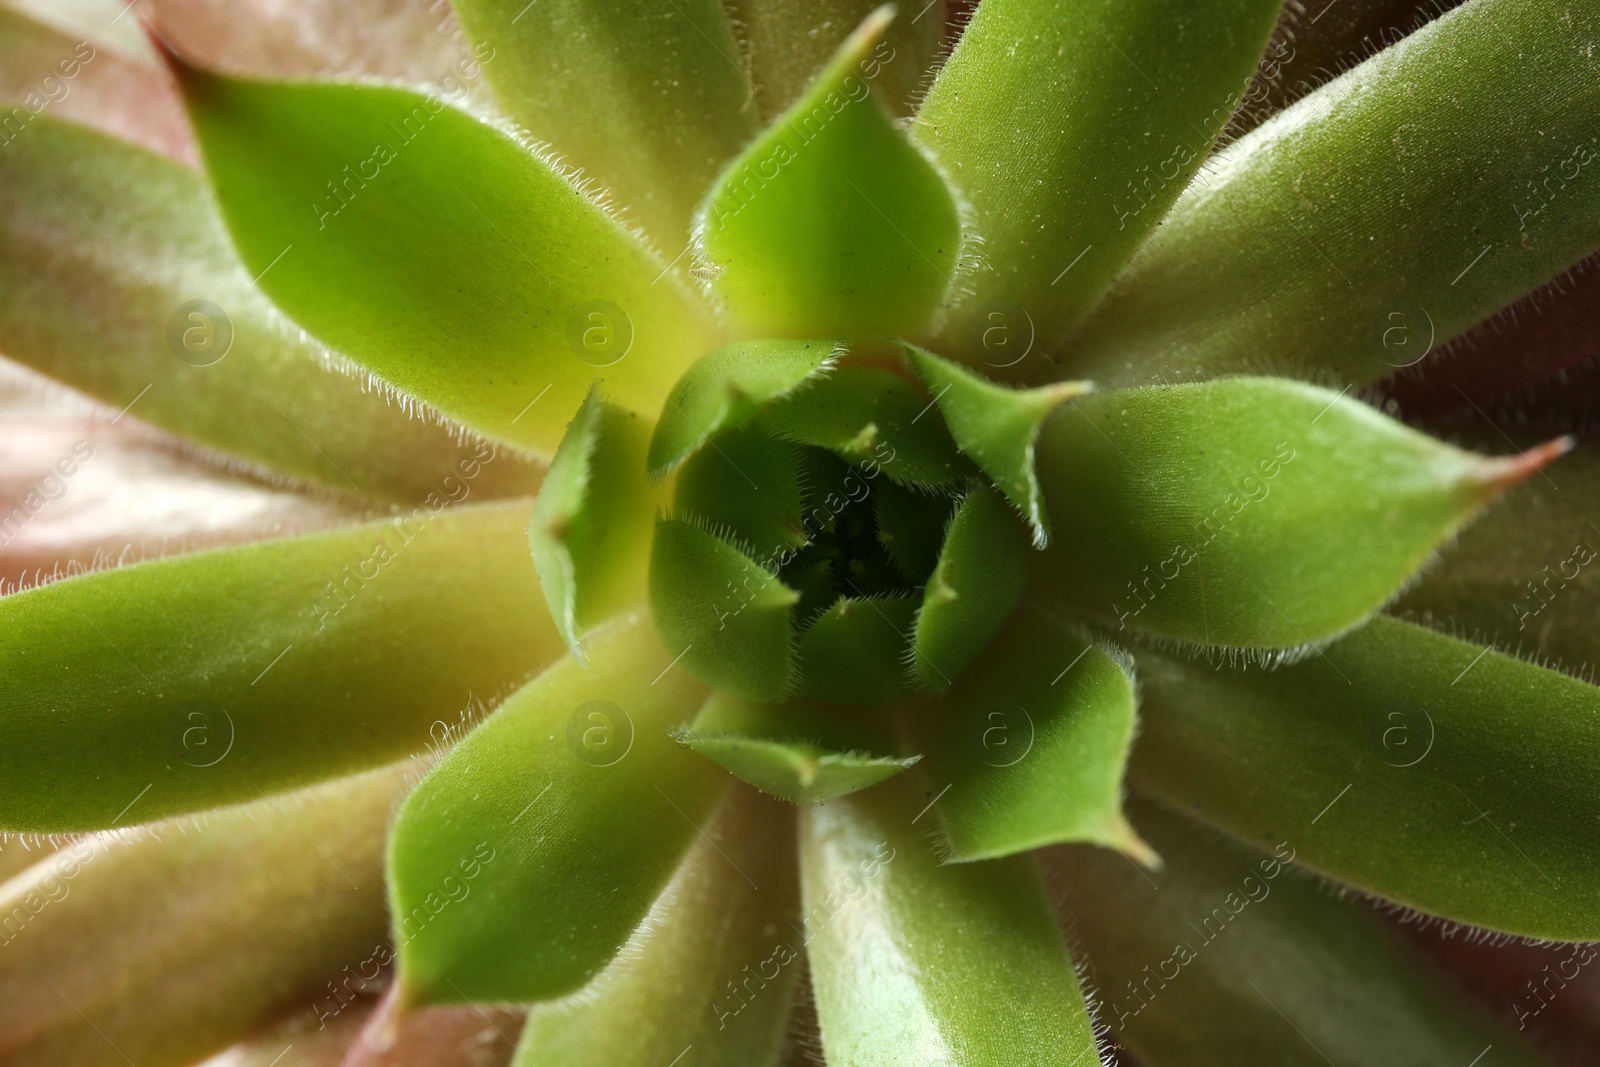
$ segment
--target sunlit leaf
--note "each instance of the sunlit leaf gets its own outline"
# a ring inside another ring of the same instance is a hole
[[[1285,839],[1297,850],[1298,862],[1351,886],[1428,913],[1495,930],[1554,940],[1600,940],[1600,875],[1591,859],[1600,841],[1593,800],[1600,791],[1600,690],[1567,676],[1401,621],[1380,616],[1309,661],[1271,671],[1217,669],[1143,651],[1136,654],[1142,695],[1140,736],[1130,767],[1140,787],[1268,850]]]
[[[1131,806],[1139,826],[1167,861],[1160,871],[1141,871],[1113,854],[1081,847],[1051,850],[1041,855],[1053,893],[1094,966],[1102,1021],[1145,1062],[1163,1067],[1230,1067],[1243,1063],[1269,1063],[1293,1067],[1377,1063],[1429,1067],[1478,1063],[1528,1067],[1547,1063],[1441,974],[1419,959],[1362,902],[1338,899],[1288,866],[1299,844],[1291,829],[1258,854],[1147,802]]]
[[[918,600],[909,596],[840,597],[801,635],[797,647],[802,680],[798,691],[802,696],[848,704],[883,704],[910,693],[911,677],[908,668],[912,632],[916,621]]]
[[[1518,457],[1491,458],[1463,452],[1408,429],[1363,404],[1325,390],[1280,379],[1236,378],[1210,383],[1142,388],[1095,394],[1075,401],[1048,422],[1039,445],[1041,479],[1059,536],[1037,571],[1057,596],[1120,631],[1139,631],[1210,646],[1293,648],[1328,639],[1359,623],[1393,596],[1459,527],[1501,491],[1527,478],[1566,449],[1561,441]]]
[[[924,684],[939,691],[948,688],[1000,629],[1022,598],[1026,583],[1028,547],[1025,533],[997,493],[987,488],[973,488],[962,501],[949,525],[937,564],[926,585],[914,635],[914,670]]]
[[[983,0],[934,82],[916,120],[915,135],[935,156],[973,211],[983,264],[959,280],[960,301],[941,327],[941,349],[1012,376],[1052,376],[1045,360],[1092,307],[1142,240],[1152,231],[1202,162],[1233,112],[1282,4],[1273,0]]]
[[[208,173],[235,244],[264,291],[301,325],[383,379],[490,436],[550,454],[593,379],[605,379],[609,397],[634,410],[654,410],[680,371],[716,343],[697,301],[644,247],[546,163],[502,131],[455,108],[444,97],[368,84],[250,82],[205,72],[174,59]]]
[[[1600,248],[1600,185],[1584,173],[1598,158],[1591,121],[1600,102],[1600,10],[1559,0],[1474,0],[1439,18],[1298,102],[1228,148],[1174,210],[1063,359],[1072,374],[1122,384],[1242,371],[1278,371],[1363,385],[1407,365]]]
[[[676,668],[643,617],[621,618],[590,636],[588,668],[566,659],[509,698],[487,721],[458,745],[406,800],[392,835],[388,863],[391,908],[405,1002],[542,1001],[573,992],[604,968],[642,920],[727,784],[727,776],[704,761],[687,757],[666,731],[689,717],[705,696],[702,688]]]
[[[894,9],[879,8],[845,41],[812,87],[722,173],[697,217],[695,235],[701,272],[711,277],[710,289],[748,333],[770,336],[847,336],[871,339],[922,332],[950,283],[962,239],[956,206],[941,176],[905,138],[872,95],[868,78],[883,60],[876,52]]]
[[[915,1064],[933,1067],[985,1067],[1017,1064],[1019,1055],[1041,1055],[1061,1064],[1096,1063],[1094,1035],[1070,959],[1050,913],[1037,867],[1029,856],[976,864],[940,866],[914,821],[925,801],[901,778],[871,791],[801,810],[801,862],[805,936],[827,1062],[838,1064]]]

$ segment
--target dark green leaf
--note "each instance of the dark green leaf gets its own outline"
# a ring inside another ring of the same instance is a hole
[[[642,921],[724,789],[727,776],[676,747],[666,731],[689,716],[704,698],[704,690],[673,665],[644,617],[619,618],[590,636],[591,665],[565,659],[518,692],[452,751],[406,800],[391,837],[388,872],[403,999],[407,1004],[545,1000],[573,992],[602,970]]]
[[[845,336],[875,339],[923,332],[948,287],[961,244],[958,212],[944,180],[906,139],[872,96],[868,81],[882,63],[881,40],[893,10],[879,8],[846,40],[809,91],[726,168],[698,214],[695,232],[700,272],[711,278],[710,289],[746,332],[769,336]]]
[[[946,533],[957,504],[956,499],[942,492],[929,492],[899,485],[890,479],[874,484],[873,499],[879,539],[902,576],[913,585],[923,585],[936,566]]]
[[[964,498],[948,528],[936,568],[928,580],[916,622],[914,668],[922,683],[937,690],[947,689],[998,632],[1022,598],[1026,583],[1028,549],[1025,533],[997,494],[986,488],[975,488]]]
[[[807,543],[808,538],[802,522],[802,492],[795,444],[772,437],[759,426],[746,426],[721,433],[709,443],[713,446],[694,453],[680,469],[675,481],[674,504],[676,514],[693,516],[705,526],[728,532],[729,539],[750,547],[758,560],[772,560]]]
[[[1306,662],[1272,671],[1209,668],[1145,651],[1137,655],[1142,692],[1141,731],[1130,769],[1140,786],[1262,848],[1289,841],[1301,863],[1365,892],[1449,919],[1524,936],[1562,940],[1600,940],[1600,872],[1592,861],[1600,836],[1594,801],[1600,790],[1600,690],[1574,679],[1395,619],[1380,617]]]
[[[417,510],[402,518],[291,539],[220,549],[70,578],[0,599],[0,688],[8,697],[0,724],[0,828],[49,832],[104,829],[227,804],[349,773],[422,751],[482,700],[491,700],[558,655],[562,645],[544,607],[524,534],[529,505],[517,503]]]
[[[798,651],[801,678],[799,692],[803,697],[849,704],[884,704],[909,694],[912,680],[908,668],[912,631],[916,620],[918,602],[912,596],[839,597],[799,638]]]

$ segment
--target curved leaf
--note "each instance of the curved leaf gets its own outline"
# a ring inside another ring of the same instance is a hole
[[[358,971],[376,971],[388,959],[382,893],[382,843],[389,816],[413,768],[402,765],[210,815],[203,825],[158,824],[130,839],[93,837],[66,845],[49,861],[2,885],[0,953],[0,1058],[9,1063],[72,1064],[84,1067],[185,1067],[248,1035],[314,998],[334,999],[329,990]]]
[[[622,1064],[668,1064],[676,1057],[684,1067],[774,1067],[782,1046],[800,964],[790,931],[799,914],[793,814],[781,805],[743,789],[731,791],[619,959],[570,1003],[537,1007],[530,1015],[519,1042],[516,1064],[526,1067],[611,1067]]]
[[[916,120],[915,135],[931,151],[972,209],[983,263],[960,281],[960,301],[941,329],[941,349],[1014,376],[1055,377],[1044,361],[1093,306],[1141,241],[1152,231],[1202,162],[1232,114],[1282,5],[1273,0],[983,0],[934,82]],[[997,324],[1020,334],[996,351]]]
[[[803,500],[797,446],[771,436],[762,427],[747,425],[721,433],[709,442],[713,447],[695,452],[680,469],[674,482],[674,511],[680,515],[691,516],[709,528],[728,531],[730,538],[750,547],[758,559],[774,562],[808,542],[808,533],[802,520]]]
[[[1022,599],[1027,579],[1027,546],[1025,534],[997,494],[985,487],[974,488],[962,501],[948,527],[937,564],[926,585],[915,627],[913,667],[922,683],[938,691],[948,688],[993,638]]]
[[[1103,1022],[1144,1061],[1162,1067],[1231,1067],[1244,1062],[1294,1067],[1381,1063],[1398,1067],[1463,1067],[1471,1063],[1533,1067],[1547,1062],[1500,1025],[1444,975],[1427,966],[1361,902],[1337,899],[1286,865],[1296,852],[1290,840],[1276,842],[1272,856],[1241,847],[1147,802],[1131,806],[1140,828],[1168,861],[1159,872],[1143,872],[1110,854],[1086,848],[1052,849],[1041,856],[1053,894],[1093,964]]]
[[[984,656],[937,705],[912,709],[906,719],[927,756],[925,775],[941,792],[936,806],[951,858],[958,861],[991,859],[1065,841],[1087,841],[1116,848],[1150,867],[1160,863],[1122,815],[1122,775],[1134,733],[1136,698],[1133,677],[1125,658],[1088,642],[1042,612],[1022,613]]]
[[[422,506],[406,517],[302,537],[215,550],[69,578],[0,599],[0,684],[9,705],[0,720],[0,828],[19,831],[59,832],[110,828],[239,801],[377,765],[422,750],[478,700],[491,699],[558,654],[561,645],[544,609],[525,540],[526,502],[430,511]]]
[[[1500,493],[1564,452],[1570,442],[1559,441],[1518,457],[1492,458],[1466,453],[1416,433],[1366,406],[1322,389],[1279,379],[1237,378],[1217,382],[1123,390],[1084,397],[1049,422],[1040,443],[1041,481],[1061,535],[1038,569],[1041,582],[1074,607],[1117,627],[1210,646],[1290,649],[1326,640],[1357,624],[1387,601],[1467,519]]]
[[[687,241],[694,208],[723,165],[757,132],[754,86],[744,69],[729,21],[717,0],[677,0],[666,6],[649,0],[459,0],[454,4],[467,32],[493,49],[493,61],[483,66],[503,108],[538,138],[549,141],[563,159],[605,185],[669,252],[674,255]]]
[[[1062,1064],[1097,1064],[1095,1038],[1070,958],[1052,919],[1036,865],[1026,856],[979,864],[940,866],[913,822],[924,802],[902,779],[871,791],[801,810],[801,867],[806,939],[826,1061],[843,1064],[913,1063],[930,1067],[982,1067],[1018,1063],[1019,1050]]]
[[[808,92],[723,171],[695,219],[695,243],[700,272],[710,278],[709,289],[747,333],[771,336],[846,336],[876,339],[923,331],[949,285],[962,240],[957,208],[941,176],[905,138],[871,95],[869,84],[889,54],[882,38],[894,9],[880,7],[846,40]]]
[[[442,97],[371,85],[253,82],[206,72],[170,58],[184,89],[202,155],[234,242],[264,291],[297,322],[385,380],[493,438],[550,454],[593,379],[603,379],[613,400],[635,410],[652,410],[687,364],[716,343],[699,303],[633,238],[546,163],[501,131],[456,109]]]
[[[797,647],[801,676],[798,694],[809,698],[848,704],[885,704],[910,694],[911,686],[907,663],[918,604],[911,596],[840,597],[801,634]]]
[[[603,969],[645,916],[727,783],[725,775],[680,751],[666,732],[699,706],[705,691],[678,670],[642,617],[621,618],[590,635],[591,666],[565,659],[508,699],[487,721],[452,750],[407,799],[389,841],[388,874],[403,1001],[408,1005],[454,1002],[545,1000],[573,992]]]
[[[753,704],[715,693],[700,710],[692,724],[674,734],[677,740],[761,791],[794,804],[816,803],[852,793],[890,778],[915,763],[920,757],[898,758],[890,754],[898,748],[886,718],[816,703]]]
[[[1600,782],[1600,690],[1566,676],[1397,620],[1379,617],[1309,661],[1272,671],[1220,669],[1140,652],[1141,732],[1130,769],[1140,787],[1265,849],[1287,839],[1301,863],[1356,888],[1425,912],[1493,930],[1555,940],[1600,940],[1600,874],[1591,860],[1600,838],[1594,803]]]
[[[636,413],[604,400],[598,388],[590,391],[558,448],[535,504],[527,534],[550,614],[574,656],[584,659],[579,644],[587,629],[644,597],[655,497],[644,470],[646,428]]]
[[[648,460],[651,476],[660,479],[720,432],[740,425],[767,403],[789,394],[813,376],[832,368],[846,350],[842,342],[817,341],[755,340],[734,344],[707,354],[695,362],[672,387],[652,435]]]
[[[878,538],[901,575],[913,585],[924,585],[936,567],[945,535],[958,504],[957,499],[942,492],[926,492],[887,480],[873,485],[873,503]]]
[[[460,446],[449,429],[409,417],[354,377],[323,365],[324,351],[295,333],[257,289],[231,249],[198,178],[185,167],[120,141],[40,114],[0,155],[0,348],[8,356],[127,413],[206,446],[329,489],[405,501],[455,494],[466,480],[481,494],[528,488],[537,480],[529,466],[508,452]]]
[[[1164,223],[1065,357],[1074,374],[1122,384],[1243,371],[1284,372],[1364,385],[1412,362],[1600,248],[1600,185],[1586,172],[1600,157],[1592,120],[1600,100],[1600,10],[1562,0],[1475,0],[1438,19],[1297,103],[1234,144]]]

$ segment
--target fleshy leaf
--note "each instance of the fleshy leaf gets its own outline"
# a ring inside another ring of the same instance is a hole
[[[1026,586],[1028,549],[1026,535],[998,494],[985,487],[975,487],[963,500],[949,526],[937,564],[926,585],[914,635],[914,669],[923,684],[938,690],[946,689],[995,636],[1021,600]]]
[[[1356,625],[1386,602],[1462,524],[1503,490],[1532,475],[1566,448],[1561,441],[1518,457],[1491,458],[1463,452],[1417,433],[1363,404],[1326,390],[1280,379],[1234,378],[1216,382],[1122,390],[1085,396],[1049,420],[1039,443],[1041,478],[1059,536],[1038,567],[1039,581],[1075,608],[1115,627],[1211,646],[1290,649],[1329,639]]]
[[[962,300],[943,325],[941,349],[1020,378],[1050,370],[1044,361],[1087,313],[1199,168],[1236,107],[1282,4],[1273,0],[983,0],[934,82],[916,120],[915,135],[935,156],[973,211],[984,264],[960,280]]]
[[[643,246],[550,166],[500,130],[459,111],[442,97],[374,85],[250,82],[205,72],[173,58],[209,175],[235,244],[265,292],[301,325],[381,378],[493,438],[550,454],[593,380],[605,379],[609,397],[633,410],[653,410],[681,370],[716,342],[699,303]]]
[[[813,376],[829,369],[846,350],[841,342],[819,341],[753,340],[734,344],[710,353],[697,360],[673,386],[663,407],[650,443],[648,460],[651,477],[662,478],[719,432],[739,426],[766,404],[791,392]]]
[[[454,5],[468,34],[493,49],[483,68],[502,107],[537,138],[548,140],[563,159],[608,188],[672,256],[686,245],[693,209],[722,166],[757,132],[754,86],[744,67],[729,21],[717,0],[596,0],[458,0]]]
[[[647,427],[637,414],[604,400],[598,387],[589,393],[556,453],[535,504],[528,530],[531,550],[551,616],[573,654],[582,660],[580,641],[587,629],[644,598],[655,497],[644,470]]]
[[[741,550],[685,520],[662,520],[657,524],[650,562],[649,591],[652,618],[663,642],[681,658],[684,669],[704,683],[748,700],[775,700],[789,690],[794,669],[791,610],[799,595]]]
[[[761,427],[749,425],[720,433],[709,443],[713,446],[693,453],[679,470],[674,485],[674,509],[676,514],[691,516],[709,528],[728,531],[736,542],[749,546],[759,560],[770,561],[807,543],[808,537],[802,521],[802,490],[795,444],[772,437]]]
[[[894,9],[879,8],[846,40],[808,92],[725,169],[696,218],[695,234],[700,274],[710,278],[709,288],[746,332],[770,336],[841,335],[871,339],[923,332],[949,285],[961,244],[959,213],[944,180],[900,132],[871,93],[868,80],[882,61],[877,51]]]
[[[989,859],[1067,841],[1088,841],[1118,849],[1148,866],[1159,862],[1124,819],[1121,805],[1123,772],[1134,731],[1136,698],[1128,664],[1040,612],[1025,612],[1018,617],[985,655],[938,704],[910,709],[906,717],[927,755],[926,778],[940,791],[937,809],[951,857],[958,861]]]
[[[242,801],[405,757],[425,748],[478,700],[491,699],[560,654],[560,640],[545,612],[524,533],[529,505],[515,503],[438,509],[326,533],[191,554],[65,579],[0,599],[0,684],[9,705],[0,723],[0,829],[47,832],[104,829]]]
[[[890,477],[902,483],[927,486],[948,485],[969,470],[946,431],[931,402],[921,399],[912,385],[893,372],[877,367],[844,367],[771,406],[766,415],[782,435],[827,449],[852,464],[880,468]]]
[[[1273,671],[1214,669],[1145,652],[1137,655],[1142,692],[1141,729],[1130,770],[1140,787],[1263,848],[1289,839],[1303,864],[1364,892],[1455,921],[1529,937],[1574,941],[1600,940],[1600,874],[1592,860],[1600,841],[1592,803],[1600,784],[1600,690],[1570,677],[1401,621],[1381,616],[1311,659]]]
[[[783,1043],[800,964],[790,931],[799,914],[793,812],[746,789],[732,790],[635,935],[635,942],[572,1003],[535,1007],[522,1033],[515,1063],[521,1067],[616,1067],[623,1064],[669,1064],[675,1057],[694,1067],[775,1067]]]
[[[753,704],[716,693],[703,706],[692,724],[675,735],[677,740],[763,792],[792,803],[816,803],[852,793],[884,781],[917,762],[920,757],[899,758],[891,754],[898,746],[885,718],[818,703]]]
[[[413,768],[404,764],[317,787],[211,814],[202,824],[159,824],[128,840],[106,835],[66,843],[49,860],[3,885],[0,963],[0,1058],[6,1062],[104,1067],[194,1064],[309,1002],[342,1005],[330,991],[334,981],[367,969],[372,977],[393,957],[385,942],[382,854],[385,826]]]
[[[1035,861],[1019,856],[978,864],[940,866],[915,823],[925,800],[907,784],[909,775],[874,790],[801,810],[801,867],[806,939],[826,1061],[841,1064],[911,1063],[941,1067],[995,1067],[1017,1063],[1020,1049],[1065,1064],[1097,1062],[1094,1034],[1068,953],[1053,920]]]
[[[936,567],[945,535],[957,505],[957,500],[943,492],[929,492],[899,485],[890,479],[874,484],[873,499],[879,539],[901,575],[914,585],[923,585]]]
[[[591,666],[566,658],[504,702],[487,721],[452,750],[406,800],[390,839],[388,872],[403,999],[409,1005],[453,1002],[546,1000],[574,991],[604,969],[647,913],[726,786],[726,776],[702,761],[686,758],[666,732],[697,708],[705,691],[677,669],[643,617],[619,618],[590,636]]]
[[[933,394],[950,432],[963,454],[972,459],[1020,512],[1030,525],[1035,546],[1043,548],[1049,539],[1048,523],[1035,463],[1036,442],[1045,419],[1064,401],[1093,390],[1089,382],[1065,382],[1027,390],[1009,389],[913,345],[904,348],[924,385]]]
[[[1107,853],[1082,847],[1050,850],[1040,856],[1054,895],[1095,967],[1102,1021],[1146,1063],[1214,1067],[1251,1063],[1304,1067],[1351,1064],[1467,1065],[1475,1061],[1517,1067],[1548,1065],[1445,976],[1422,961],[1360,901],[1337,898],[1287,865],[1297,852],[1298,833],[1288,826],[1263,856],[1146,802],[1129,806],[1141,829],[1168,861],[1160,872],[1144,872]]]
[[[801,634],[797,647],[801,673],[800,696],[848,704],[882,704],[910,694],[911,682],[906,667],[918,603],[913,597],[869,596],[839,598]]]
[[[0,154],[0,346],[6,355],[130,415],[278,473],[343,492],[407,501],[457,494],[462,483],[485,496],[537,481],[528,466],[504,449],[487,465],[486,450],[458,445],[447,428],[409,417],[353,377],[322,365],[319,347],[296,336],[239,263],[197,177],[186,167],[120,141],[40,114]]]
[[[1285,372],[1364,385],[1407,365],[1600,248],[1600,186],[1581,173],[1600,157],[1591,120],[1600,104],[1600,11],[1561,0],[1476,0],[1453,10],[1293,105],[1228,148],[1167,219],[1065,356],[1072,373],[1120,384],[1240,372]]]

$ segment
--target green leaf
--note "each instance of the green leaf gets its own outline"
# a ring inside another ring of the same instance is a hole
[[[877,536],[902,576],[913,585],[923,585],[936,567],[945,535],[959,501],[943,492],[930,492],[910,487],[902,487],[890,479],[874,484],[873,501],[878,530]]]
[[[1463,533],[1457,543],[1443,550],[1439,562],[1394,604],[1392,611],[1559,668],[1592,679],[1600,660],[1600,633],[1593,624],[1600,601],[1600,533],[1595,524],[1600,516],[1600,453],[1592,446],[1582,445],[1555,468],[1517,488],[1497,507]]]
[[[773,119],[800,96],[855,27],[879,6],[876,0],[727,0],[727,6],[739,29],[763,117]],[[924,6],[909,4],[889,27],[874,55],[876,63],[862,71],[877,95],[895,114],[909,114],[942,42],[947,14],[945,0],[932,0]]]
[[[593,379],[604,379],[611,399],[633,410],[652,410],[689,362],[716,344],[700,303],[635,239],[545,162],[501,131],[456,109],[440,97],[373,85],[254,82],[213,75],[174,60],[203,157],[234,242],[264,291],[297,322],[386,381],[494,438],[550,454]]]
[[[719,432],[739,426],[769,402],[790,394],[813,376],[832,368],[846,350],[842,342],[817,341],[753,340],[734,344],[707,354],[695,362],[672,387],[651,438],[648,461],[652,478],[662,478]]]
[[[551,616],[575,657],[583,659],[580,642],[586,630],[644,597],[656,496],[645,475],[646,426],[636,413],[604,400],[598,387],[590,391],[556,453],[535,504],[527,535]]]
[[[314,1000],[333,1001],[329,982],[363,969],[374,975],[390,959],[383,902],[382,845],[391,810],[415,768],[401,765],[267,800],[208,815],[203,823],[163,823],[127,837],[95,837],[64,844],[49,860],[3,885],[0,906],[0,1058],[9,1063],[72,1064],[81,1067],[183,1067],[205,1058]]]
[[[1304,663],[1265,672],[1205,667],[1143,651],[1137,656],[1142,690],[1141,731],[1130,769],[1139,786],[1265,849],[1288,839],[1302,864],[1365,892],[1452,920],[1529,937],[1577,941],[1600,939],[1600,875],[1592,860],[1600,839],[1593,801],[1600,783],[1600,690],[1569,677],[1399,620],[1380,617]]]
[[[1088,848],[1053,849],[1041,855],[1053,893],[1094,966],[1102,1021],[1145,1062],[1166,1067],[1231,1067],[1244,1062],[1296,1067],[1378,1063],[1414,1067],[1463,1067],[1475,1061],[1529,1067],[1546,1063],[1441,973],[1421,960],[1361,901],[1337,898],[1286,864],[1296,853],[1296,835],[1287,829],[1268,856],[1246,849],[1147,802],[1131,806],[1138,825],[1168,861],[1159,872],[1142,872],[1115,855]]]
[[[1008,389],[916,346],[904,345],[905,351],[924,385],[932,392],[951,434],[963,453],[975,462],[1029,523],[1035,547],[1044,548],[1049,538],[1048,522],[1036,469],[1035,446],[1044,421],[1063,401],[1093,391],[1092,382],[1065,382],[1027,390]]]
[[[493,50],[483,67],[502,107],[536,137],[551,142],[552,149],[610,191],[672,255],[686,243],[693,209],[722,167],[757,131],[754,86],[746,73],[729,22],[717,0],[675,0],[666,7],[650,0],[538,0],[460,0],[454,5],[468,34]]]
[[[1136,702],[1133,678],[1125,656],[1089,642],[1042,612],[1020,615],[985,656],[935,705],[912,709],[906,717],[927,758],[925,775],[941,792],[937,809],[952,860],[966,861],[1005,856],[1059,842],[1088,841],[1118,849],[1150,867],[1160,863],[1122,815],[1122,777],[1134,731]]]
[[[997,494],[985,487],[977,487],[965,496],[948,528],[938,562],[925,587],[922,605],[917,617],[914,638],[914,668],[920,681],[937,690],[947,689],[1004,624],[1022,598],[1027,578],[1027,537]]]
[[[231,249],[200,180],[185,166],[114,139],[40,114],[0,154],[0,345],[8,356],[135,417],[275,472],[327,488],[409,502],[470,492],[487,495],[532,485],[535,472],[513,454],[459,445],[448,428],[410,417],[348,374],[324,365],[324,350],[295,333],[257,289]]]
[[[940,866],[914,822],[925,800],[901,778],[872,791],[801,810],[801,867],[806,939],[826,1061],[838,1064],[913,1063],[930,1067],[982,1067],[1016,1063],[1020,1050],[1064,1064],[1096,1062],[1093,1031],[1067,950],[1056,927],[1033,859],[1016,857],[979,864]]]
[[[0,599],[0,688],[8,697],[0,728],[0,829],[57,832],[105,829],[242,801],[366,768],[419,752],[466,716],[478,701],[491,700],[560,653],[560,639],[545,613],[525,537],[527,502],[415,511],[399,518],[314,535],[203,552],[69,578]]]
[[[761,701],[777,699],[791,688],[794,665],[791,611],[799,596],[756,561],[726,541],[684,520],[662,520],[657,524],[650,565],[649,592],[652,618],[663,642],[681,657],[684,668],[704,683],[742,698]]]
[[[1047,358],[1089,311],[1198,169],[1237,105],[1282,4],[1273,0],[983,0],[934,82],[916,120],[915,135],[934,155],[972,210],[984,265],[960,279],[961,300],[941,329],[941,350],[1020,376],[1052,376]]]
[[[1384,604],[1464,522],[1502,491],[1531,475],[1565,449],[1560,443],[1518,457],[1489,459],[1433,441],[1362,404],[1319,388],[1278,379],[1236,378],[1207,383],[1097,393],[1076,401],[1048,423],[1040,442],[1041,480],[1060,535],[1037,571],[1052,594],[1111,626],[1209,646],[1291,649],[1327,640],[1354,626]]]
[[[962,242],[958,212],[943,178],[905,138],[871,95],[869,80],[883,60],[877,51],[894,9],[879,8],[847,39],[807,93],[725,169],[697,216],[695,236],[700,272],[710,278],[709,288],[748,334],[775,336],[840,335],[872,339],[923,332],[948,287]]]
[[[749,425],[722,432],[710,442],[712,447],[695,452],[680,469],[674,485],[674,509],[677,514],[691,516],[709,528],[728,531],[730,539],[751,547],[756,558],[770,562],[807,543],[808,537],[802,521],[802,491],[795,445],[772,437],[761,427]]]
[[[797,648],[801,673],[800,696],[848,704],[884,704],[910,694],[911,684],[907,664],[918,603],[912,596],[839,597],[801,636]]]
[[[913,386],[894,372],[875,367],[849,367],[840,369],[771,406],[766,415],[782,435],[827,449],[851,464],[876,468],[905,485],[947,486],[969,470],[930,403],[919,396]]]
[[[621,1064],[668,1064],[676,1057],[690,1067],[774,1067],[783,1043],[801,964],[789,931],[798,916],[794,816],[786,807],[744,789],[732,790],[635,935],[635,942],[573,1002],[534,1008],[522,1033],[515,1063],[521,1067],[614,1067]]]
[[[690,726],[675,733],[677,740],[761,791],[794,804],[814,803],[834,799],[884,781],[917,762],[920,757],[898,758],[890,754],[898,748],[886,717],[861,715],[857,710],[801,701],[778,704],[753,704],[716,693],[706,702]]]
[[[1405,366],[1600,248],[1600,185],[1584,173],[1600,156],[1593,116],[1600,105],[1600,10],[1562,0],[1483,0],[1458,7],[1295,104],[1228,148],[1166,221],[1071,348],[1072,373],[1122,384],[1242,371],[1279,372],[1365,384]]]
[[[403,1001],[411,1005],[451,1002],[546,1000],[577,990],[609,963],[648,912],[726,785],[725,775],[683,753],[666,733],[704,700],[704,690],[677,669],[643,617],[625,617],[590,636],[591,666],[565,659],[515,694],[449,754],[406,800],[390,839],[388,872]]]

